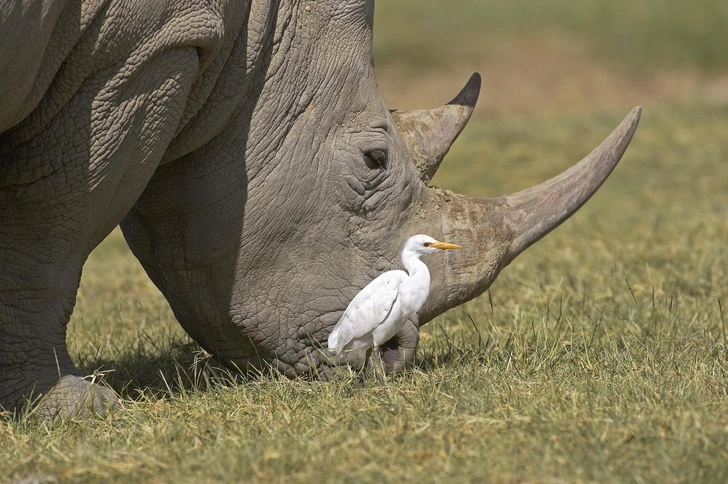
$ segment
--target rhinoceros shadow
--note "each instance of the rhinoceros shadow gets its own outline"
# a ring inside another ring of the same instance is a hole
[[[241,383],[260,377],[264,373],[259,370],[241,371],[225,367],[190,338],[171,338],[159,340],[142,332],[131,347],[120,349],[111,357],[102,357],[98,355],[79,355],[77,359],[79,369],[86,374],[112,389],[122,398],[136,400],[155,395],[163,395],[178,394],[191,391],[210,391],[222,385],[227,386]]]
[[[273,368],[240,369],[227,367],[203,349],[189,337],[173,336],[151,336],[146,333],[140,333],[132,345],[117,349],[112,357],[103,357],[99,355],[78,355],[76,359],[81,371],[112,389],[123,399],[140,400],[151,397],[213,391],[220,388],[244,384],[269,378],[277,379],[283,377]],[[412,365],[402,373],[390,377],[390,381],[412,377],[411,372],[432,373],[444,367],[464,363],[465,359],[470,364],[477,363],[486,365],[493,364],[494,350],[504,346],[487,337],[472,344],[458,344],[449,337],[446,330],[439,326],[438,336],[439,342],[435,347],[420,348]],[[315,374],[309,378],[301,377],[301,379],[320,380]],[[503,348],[507,350],[510,337]]]

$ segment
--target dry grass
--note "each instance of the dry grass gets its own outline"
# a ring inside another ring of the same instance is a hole
[[[48,476],[64,482],[334,481],[657,482],[725,482],[728,478],[727,328],[728,282],[728,107],[705,97],[652,98],[626,157],[597,195],[565,224],[521,256],[506,269],[487,294],[440,317],[424,328],[416,369],[382,386],[372,381],[362,389],[347,377],[328,383],[292,381],[271,375],[233,383],[227,373],[211,368],[176,323],[163,298],[149,282],[116,232],[96,250],[85,269],[78,305],[70,327],[70,348],[77,361],[88,369],[116,370],[107,377],[125,398],[124,409],[103,419],[49,426],[30,418],[0,422],[0,473],[9,481],[31,476]],[[609,133],[633,101],[616,95],[612,104],[588,104],[561,112],[558,104],[536,111],[536,118],[492,119],[484,116],[474,119],[444,164],[434,183],[474,195],[491,197],[535,184],[577,161]],[[720,77],[720,68],[688,63],[689,73],[703,79]],[[620,60],[596,48],[582,58]],[[662,65],[678,72],[681,64],[676,60]],[[573,26],[568,35],[583,35]]]

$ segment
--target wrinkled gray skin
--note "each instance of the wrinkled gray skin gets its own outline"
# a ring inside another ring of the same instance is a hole
[[[419,232],[462,245],[465,249],[426,260],[432,272],[432,292],[426,306],[387,347],[383,358],[390,371],[401,370],[416,352],[419,325],[483,292],[514,257],[576,211],[605,180],[623,153],[640,118],[636,108],[601,146],[579,164],[548,182],[516,194],[488,200],[472,199],[425,186],[472,112],[481,82],[476,74],[453,102],[436,110],[389,113],[376,84],[371,51],[373,1],[113,1],[0,1],[0,369],[0,404],[12,410],[31,397],[43,395],[39,411],[46,416],[103,412],[117,403],[112,392],[81,378],[66,352],[65,329],[74,305],[82,267],[90,251],[119,223],[129,244],[187,332],[222,361],[240,368],[271,366],[290,376],[320,374],[338,363],[361,364],[361,354],[346,362],[327,361],[318,350],[352,297],[380,272],[399,267],[399,251],[408,236]],[[387,151],[388,160],[382,168],[366,158],[375,149]]]

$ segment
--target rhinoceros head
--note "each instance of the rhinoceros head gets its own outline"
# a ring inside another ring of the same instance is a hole
[[[352,297],[380,272],[400,267],[399,254],[406,238],[419,232],[462,245],[463,249],[427,259],[432,275],[432,294],[419,316],[419,324],[482,293],[513,258],[575,212],[600,186],[625,151],[640,116],[635,109],[604,143],[581,162],[555,178],[523,192],[492,199],[473,199],[426,186],[473,111],[481,84],[476,74],[452,102],[434,110],[390,113],[376,85],[371,48],[373,2],[351,2],[311,2],[255,16],[256,23],[247,25],[247,41],[232,46],[217,86],[204,102],[208,115],[218,106],[226,121],[213,134],[191,118],[168,150],[167,158],[122,226],[129,244],[190,335],[222,360],[241,367],[269,364],[289,374],[306,374],[324,363],[318,351]],[[417,343],[417,322],[412,321],[394,341],[387,361],[393,366],[410,357]]]

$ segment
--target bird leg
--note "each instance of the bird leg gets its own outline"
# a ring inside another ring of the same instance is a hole
[[[384,386],[385,380],[385,371],[382,358],[382,353],[380,347],[375,343],[373,347],[368,350],[367,355],[368,360],[370,360],[372,364],[371,366],[375,377],[380,384]]]

